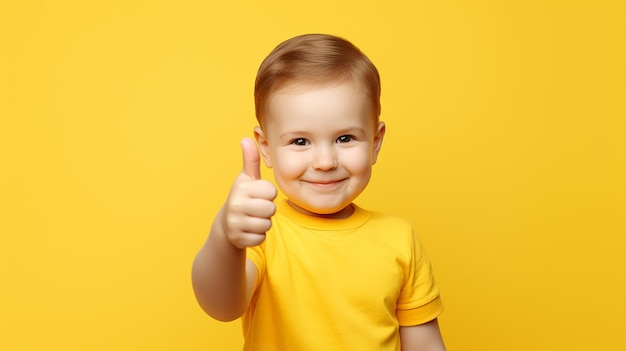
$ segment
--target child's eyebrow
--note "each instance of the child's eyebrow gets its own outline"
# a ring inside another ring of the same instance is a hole
[[[339,131],[338,134],[364,134],[366,133],[365,129],[359,126],[354,126],[356,127],[350,127]]]
[[[355,126],[353,127],[349,127],[338,130],[332,133],[338,135],[349,134],[356,134],[361,135],[366,133],[365,129],[359,126]],[[279,137],[282,138],[298,136],[307,136],[314,133],[309,130],[289,130],[280,134]]]
[[[280,134],[279,137],[279,138],[283,138],[290,137],[308,135],[309,133],[309,131],[303,130],[289,130],[291,131],[286,131]]]

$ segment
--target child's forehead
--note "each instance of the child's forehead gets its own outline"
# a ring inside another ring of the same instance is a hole
[[[266,108],[266,112],[261,123],[262,127],[272,124],[273,117],[278,116],[292,116],[292,113],[300,114],[309,112],[298,112],[301,111],[309,111],[309,108],[316,111],[327,102],[332,106],[343,106],[335,104],[339,101],[347,102],[345,106],[356,106],[360,105],[360,107],[340,107],[340,109],[345,108],[356,108],[356,111],[362,111],[369,115],[375,124],[377,121],[377,117],[372,108],[370,99],[369,99],[365,90],[348,80],[319,83],[301,82],[295,82],[281,87],[272,92],[268,97]],[[350,98],[351,95],[356,98]],[[366,111],[371,111],[371,114]]]
[[[376,105],[373,101],[365,85],[351,77],[337,77],[337,79],[329,80],[292,80],[280,82],[276,82],[274,86],[266,96],[262,114],[259,120],[261,127],[271,124],[272,115],[276,112],[276,98],[279,97],[283,104],[286,100],[297,100],[307,94],[314,93],[318,91],[331,91],[335,88],[340,87],[348,87],[356,95],[361,95],[364,99],[359,99],[371,109],[371,116],[374,125],[379,121]]]
[[[282,85],[273,90],[269,95],[267,101],[268,102],[267,107],[271,108],[275,99],[280,96],[281,99],[297,98],[303,95],[319,92],[329,92],[332,94],[335,88],[342,87],[341,91],[345,92],[344,87],[351,91],[351,94],[364,96],[363,102],[369,104],[369,101],[366,89],[351,80],[334,80],[336,81],[316,82],[293,82]]]
[[[345,82],[331,82],[319,84],[308,84],[296,83],[287,85],[277,90],[270,95],[268,100],[267,109],[268,114],[286,108],[290,109],[295,108],[299,109],[310,107],[314,108],[323,106],[327,104],[336,105],[339,103],[341,105],[345,104],[355,106],[361,105],[363,108],[369,104],[366,92],[352,83],[344,81]]]

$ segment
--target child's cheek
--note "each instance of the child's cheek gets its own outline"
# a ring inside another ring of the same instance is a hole
[[[285,150],[276,154],[277,158],[274,162],[275,164],[275,171],[278,172],[280,177],[287,178],[293,178],[299,176],[306,171],[307,167],[307,157],[306,152],[297,152]]]

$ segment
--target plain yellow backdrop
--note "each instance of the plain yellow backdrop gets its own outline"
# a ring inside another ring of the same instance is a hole
[[[241,166],[239,142],[254,126],[252,87],[257,67],[266,54],[282,40],[301,33],[320,32],[345,36],[367,53],[381,71],[383,86],[383,114],[389,130],[370,186],[357,202],[366,208],[403,214],[414,222],[434,264],[446,309],[439,321],[449,350],[626,350],[626,238],[626,46],[625,7],[622,1],[226,1],[182,1],[2,1],[0,16],[0,350],[238,350],[242,344],[239,322],[218,323],[203,314],[195,302],[190,285],[190,266],[196,251],[205,240],[213,217]]]

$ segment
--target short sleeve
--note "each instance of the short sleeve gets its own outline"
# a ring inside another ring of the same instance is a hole
[[[409,326],[422,324],[430,321],[436,318],[443,310],[443,306],[439,294],[439,289],[436,284],[431,264],[419,240],[413,230],[410,241],[411,249],[411,257],[407,268],[407,277],[397,302],[397,306],[396,315],[401,326]]]
[[[252,247],[248,247],[246,250],[246,257],[253,262],[257,269],[258,273],[257,286],[255,286],[255,291],[260,283],[265,272],[265,242],[260,245]]]

